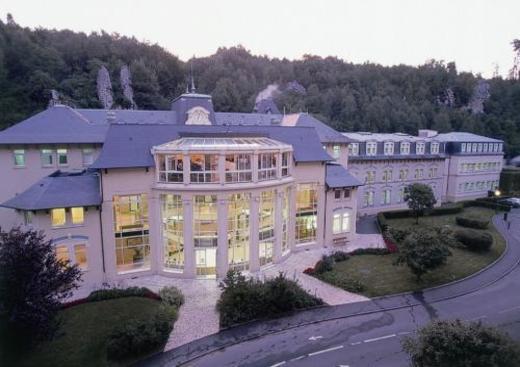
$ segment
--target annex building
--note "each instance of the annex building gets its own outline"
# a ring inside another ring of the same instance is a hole
[[[181,95],[172,102],[170,111],[78,109],[56,105],[0,132],[0,169],[3,179],[0,188],[0,222],[3,229],[25,226],[43,230],[55,246],[59,257],[77,263],[85,271],[84,279],[87,286],[98,286],[106,281],[151,274],[188,278],[222,278],[230,267],[253,273],[284,260],[295,252],[317,247],[346,246],[355,239],[357,216],[405,206],[401,189],[407,184],[418,181],[431,185],[439,201],[454,201],[481,196],[497,186],[502,157],[502,141],[465,133],[439,134],[422,130],[417,137],[400,134],[340,133],[305,113],[287,115],[260,110],[254,113],[222,113],[214,111],[211,96],[192,92]]]

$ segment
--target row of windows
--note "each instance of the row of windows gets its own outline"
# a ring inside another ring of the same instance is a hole
[[[461,152],[464,153],[474,153],[479,152],[477,153],[485,152],[483,153],[494,152],[502,152],[502,143],[462,143],[461,146]]]
[[[65,167],[69,165],[68,153],[68,149],[41,149],[40,152],[41,167],[55,167],[57,163],[57,165],[61,167]],[[22,149],[15,149],[13,152],[13,156],[14,166],[18,168],[22,168],[26,167],[26,150]],[[83,166],[90,166],[94,161],[94,149],[90,148],[83,148],[82,151],[82,160]]]
[[[470,182],[460,183],[458,186],[458,192],[462,193],[465,192],[472,192],[483,191],[494,190],[498,188],[499,184],[499,180],[495,180],[491,181],[482,181]]]
[[[376,179],[376,170],[366,171],[365,179],[365,183],[375,183]],[[393,177],[393,172],[390,168],[383,171],[382,176],[382,182],[387,182],[392,181]],[[421,179],[425,178],[425,170],[421,168],[416,168],[414,174],[414,179]],[[432,167],[427,170],[428,176],[427,178],[436,178],[438,174],[438,167]],[[409,175],[409,169],[399,169],[399,180],[407,180]]]
[[[365,145],[365,154],[368,156],[373,156],[377,155],[377,142],[367,142]],[[383,145],[383,155],[395,155],[395,147],[396,143],[392,142],[385,142]],[[411,144],[408,142],[400,142],[399,145],[399,154],[404,155],[410,154],[410,150]],[[349,155],[354,156],[359,155],[359,143],[349,143]],[[426,144],[420,142],[416,144],[416,150],[415,154],[421,155],[426,153]],[[433,141],[430,145],[430,154],[438,154],[439,150],[440,144]]]
[[[51,223],[52,227],[56,228],[66,226],[68,223],[72,225],[80,225],[84,224],[84,207],[73,207],[71,208],[55,208],[51,210]],[[30,221],[26,215],[25,220],[26,224],[30,224],[31,220]],[[67,215],[70,211],[70,217]]]
[[[374,197],[375,199],[375,191],[371,190],[364,192],[363,197],[363,207],[373,207],[375,204]],[[380,205],[388,205],[392,204],[392,190],[388,188],[381,191],[381,196]],[[400,187],[397,192],[397,197],[395,203],[399,204],[404,202],[404,193],[405,187]],[[430,185],[430,186],[435,194],[435,185]]]
[[[460,166],[460,172],[467,172],[488,171],[496,171],[500,169],[500,162],[482,162],[480,163],[462,163]]]
[[[184,175],[188,174],[191,183],[215,183],[220,182],[219,159],[220,156],[216,154],[189,154],[189,171],[185,172],[182,154],[175,154],[171,155],[157,155],[158,166],[159,182],[176,183],[182,183],[184,180]],[[226,154],[224,158],[224,179],[226,183],[248,182],[252,182],[253,178],[253,171],[254,163],[252,154]],[[268,180],[276,178],[278,170],[277,163],[278,157],[278,153],[263,153],[258,155],[258,160],[256,163],[259,181]],[[290,153],[285,151],[281,156],[281,177],[289,176]]]

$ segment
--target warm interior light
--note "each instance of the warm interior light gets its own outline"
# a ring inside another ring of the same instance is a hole
[[[496,189],[494,193],[495,195],[496,196],[500,196],[501,195],[501,191],[497,189],[497,191]]]

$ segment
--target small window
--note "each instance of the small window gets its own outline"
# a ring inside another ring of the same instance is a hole
[[[461,152],[465,153],[466,151],[466,143],[462,143],[461,146]]]
[[[53,150],[49,149],[42,149],[41,152],[41,162],[43,167],[52,167],[54,164],[54,154]]]
[[[88,268],[87,257],[87,252],[86,245],[84,244],[76,244],[78,245],[74,245],[74,252],[75,262],[78,266],[80,269],[85,270]]]
[[[25,211],[23,212],[24,218],[24,224],[27,225],[31,225],[33,221],[33,219],[34,213],[31,211]]]
[[[60,246],[56,246],[55,249],[57,259],[65,263],[68,263],[70,260],[69,254],[68,247],[64,245],[58,245]]]
[[[14,159],[14,163],[15,167],[25,167],[25,150],[21,149],[18,149],[13,151]]]
[[[334,194],[335,199],[340,199],[341,197],[341,192],[340,190],[336,190],[335,189]]]
[[[359,144],[357,143],[350,143],[349,146],[349,155],[354,156],[358,156],[359,154]]]
[[[75,207],[71,208],[72,223],[75,224],[83,224],[84,222],[84,208],[82,207]]]
[[[332,226],[333,234],[345,233],[350,231],[350,214],[349,210],[344,212],[340,212],[334,213],[333,218]]]
[[[352,190],[348,189],[344,189],[344,198],[349,198],[350,196],[350,191]]]
[[[64,226],[66,223],[66,212],[64,208],[57,208],[51,210],[51,216],[52,226],[55,227]]]
[[[57,152],[57,157],[58,165],[63,166],[69,165],[68,164],[68,162],[67,149],[58,149]]]
[[[92,165],[94,162],[94,149],[90,148],[86,148],[82,150],[82,162],[85,167]]]
[[[332,150],[333,154],[332,152],[333,158],[338,159],[340,157],[340,153],[341,149],[340,150],[340,145],[333,145]]]

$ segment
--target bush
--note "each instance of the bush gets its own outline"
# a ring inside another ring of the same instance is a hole
[[[309,294],[299,286],[297,282],[288,279],[281,273],[275,278],[262,281],[255,279],[247,279],[238,271],[234,270],[230,270],[226,277],[220,285],[222,292],[220,298],[217,303],[221,327],[226,327],[254,320],[273,318],[298,310],[316,306],[324,304],[322,300]]]
[[[333,256],[323,255],[321,260],[318,261],[315,265],[314,270],[317,274],[321,274],[325,272],[333,270],[334,260]]]
[[[390,253],[390,251],[386,248],[360,248],[350,252],[351,257],[352,256],[365,255],[386,255]]]
[[[130,320],[126,322],[118,328],[109,336],[107,344],[107,357],[111,360],[122,360],[134,356],[141,355],[152,352],[160,348],[166,343],[173,328],[173,322],[176,317],[176,312],[174,307],[166,306],[154,318],[143,320]]]
[[[464,208],[464,206],[460,204],[450,204],[452,205],[448,205],[435,208],[431,210],[429,214],[433,216],[441,215],[456,214],[462,212]]]
[[[335,262],[340,262],[348,260],[350,256],[348,253],[341,251],[337,251],[332,254],[332,257]]]
[[[311,275],[311,276],[315,274],[315,271],[313,267],[310,267],[306,268],[303,272],[304,274]]]
[[[363,284],[359,281],[354,279],[348,278],[344,273],[338,272],[328,272],[321,274],[317,277],[324,281],[337,287],[345,290],[350,292],[357,293],[362,292],[365,288]]]
[[[181,291],[177,288],[173,286],[169,286],[167,287],[163,287],[159,292],[159,296],[161,297],[162,301],[171,306],[176,306],[174,307],[179,308],[184,304],[185,300],[183,295]]]
[[[469,217],[457,216],[456,219],[456,223],[461,226],[472,228],[481,229],[485,229],[487,228],[489,224],[489,220],[482,220],[477,218]]]
[[[468,249],[472,251],[480,252],[484,252],[489,251],[493,243],[493,239],[492,235],[486,232],[482,232],[470,229],[459,229],[455,231],[455,238],[460,242]]]
[[[159,300],[161,299],[161,297],[147,288],[143,287],[130,287],[126,288],[112,288],[96,290],[90,293],[90,294],[86,299],[87,302],[92,302],[113,299],[127,297],[144,297]]]
[[[504,211],[509,212],[512,208],[508,205],[497,203],[487,201],[479,200],[470,200],[472,201],[467,201],[461,202],[464,206],[465,207],[483,207],[499,211]]]

